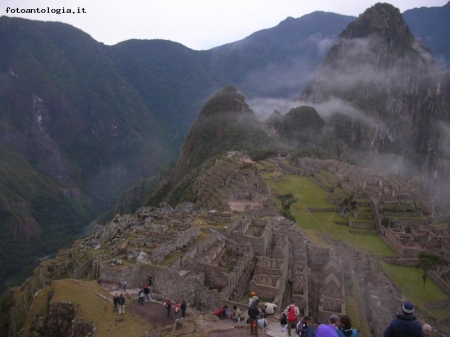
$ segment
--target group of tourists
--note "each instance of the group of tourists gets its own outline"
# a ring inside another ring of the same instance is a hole
[[[181,317],[186,317],[186,313],[187,305],[186,301],[183,299],[180,304],[178,300],[173,304],[170,298],[164,304],[165,310],[166,308],[167,317],[170,317],[173,306],[174,312],[174,319],[176,320],[179,318],[181,313]]]
[[[144,301],[146,302],[151,301],[149,302],[153,302],[153,300],[150,294],[150,290],[148,285],[146,284],[142,284],[138,294],[138,303],[142,305],[144,305]]]
[[[300,319],[300,311],[291,299],[291,304],[283,311],[280,322],[283,327],[283,331],[287,330],[288,336],[292,336],[292,332],[294,329],[297,336],[304,337],[358,337],[358,333],[356,329],[352,327],[352,323],[350,317],[346,315],[339,317],[334,314],[329,317],[329,321],[325,324],[321,324],[315,329],[311,323],[311,319],[308,315]],[[411,302],[405,301],[402,306],[402,313],[396,316],[396,319],[390,323],[384,332],[383,337],[426,337],[431,335],[431,326],[427,324],[421,325],[414,314],[414,306]],[[251,335],[254,332],[252,328]]]

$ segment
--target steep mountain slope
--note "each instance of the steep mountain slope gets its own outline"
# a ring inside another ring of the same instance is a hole
[[[304,88],[309,81],[309,77],[317,66],[323,61],[329,49],[336,40],[338,34],[355,18],[324,12],[315,12],[296,19],[290,17],[280,23],[275,27],[257,32],[239,41],[208,50],[203,56],[206,62],[224,85],[230,83],[237,86],[250,98],[261,96],[266,97],[283,97],[290,98],[296,95],[299,87]],[[302,76],[292,76],[293,73],[302,74]]]
[[[5,159],[2,160],[0,193],[2,220],[0,225],[2,230],[1,245],[9,248],[2,251],[2,262],[18,271],[17,258],[22,257],[21,261],[24,271],[37,262],[37,258],[49,254],[72,240],[93,217],[111,207],[122,190],[134,183],[141,177],[156,173],[163,161],[167,160],[161,151],[159,136],[159,128],[142,99],[120,75],[104,51],[104,46],[82,32],[70,26],[58,23],[46,23],[0,17],[0,38],[0,147]],[[6,274],[14,274],[12,270],[4,268],[0,280],[2,286]]]
[[[268,138],[262,130],[260,123],[246,102],[244,97],[234,86],[228,86],[215,93],[206,103],[202,109],[187,138],[176,165],[174,181],[177,182],[188,172],[208,158],[217,153],[229,150],[239,150],[243,149],[248,150],[257,149],[267,145]]]
[[[330,51],[325,61],[301,97],[311,104],[315,104],[322,116],[326,116],[340,144],[341,155],[365,164],[369,164],[410,175],[417,174],[426,183],[432,183],[444,178],[448,163],[447,134],[449,118],[449,78],[447,73],[437,65],[430,51],[423,47],[414,37],[397,9],[387,4],[377,4],[368,10],[342,32],[337,43]]]
[[[192,50],[180,44],[169,41],[159,40],[129,40],[107,48],[108,54],[114,62],[118,70],[140,95],[161,129],[165,143],[165,151],[177,154],[185,139],[187,133],[206,98],[220,87],[214,78],[201,62],[200,52]]]
[[[441,7],[434,7],[428,8],[424,7],[408,10],[403,13],[403,17],[414,35],[422,41],[425,46],[431,49],[438,61],[445,65],[449,70],[450,64],[450,36],[448,33],[450,30],[450,1],[447,4]]]

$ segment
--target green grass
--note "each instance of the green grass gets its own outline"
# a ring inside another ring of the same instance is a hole
[[[268,174],[263,173],[262,176],[268,186],[277,194],[286,194],[291,193],[298,201],[290,206],[291,212],[300,226],[317,245],[323,246],[327,245],[322,235],[324,233],[330,234],[332,238],[341,240],[347,243],[351,246],[357,249],[364,250],[376,255],[394,256],[395,254],[390,247],[385,244],[378,236],[352,233],[349,233],[349,227],[333,223],[334,220],[342,220],[336,212],[309,212],[307,207],[322,208],[329,208],[334,206],[326,199],[327,193],[321,187],[306,177],[294,175],[285,175],[285,180],[276,182],[271,180]],[[279,199],[275,197],[273,199],[279,208],[281,208],[281,203]],[[361,222],[367,221],[372,222],[372,220],[354,219]]]
[[[450,297],[430,278],[428,278],[424,289],[422,277],[423,271],[420,269],[412,267],[407,267],[389,264],[381,262],[382,267],[396,284],[399,286],[404,296],[422,310],[426,310],[423,304],[425,302],[441,301],[450,299]],[[446,317],[450,317],[450,308],[446,308],[444,309],[434,309],[429,311],[430,315],[438,319],[442,319]]]
[[[151,331],[153,328],[151,323],[130,311],[127,310],[123,321],[116,313],[112,311],[112,303],[97,295],[98,294],[108,298],[112,298],[110,294],[94,281],[86,282],[84,281],[76,282],[72,280],[61,280],[52,282],[50,287],[43,288],[35,298],[32,310],[28,316],[26,328],[31,327],[31,320],[34,319],[36,312],[46,313],[47,292],[51,288],[54,292],[53,302],[61,301],[66,302],[70,302],[79,307],[77,311],[80,315],[81,320],[92,323],[96,322],[97,331],[96,336],[106,336],[114,337],[144,335],[146,331]],[[132,300],[129,298],[126,299],[128,303]]]

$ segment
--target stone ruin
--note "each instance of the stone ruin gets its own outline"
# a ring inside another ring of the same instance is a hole
[[[282,310],[292,298],[305,314],[312,316],[316,322],[326,322],[331,313],[341,315],[346,313],[345,299],[348,294],[361,299],[359,310],[366,313],[367,326],[373,334],[379,335],[379,330],[387,325],[398,309],[401,292],[382,271],[376,258],[350,248],[342,242],[326,237],[329,247],[316,246],[295,223],[279,215],[270,196],[270,190],[259,176],[257,166],[240,154],[232,153],[218,161],[194,184],[199,204],[186,203],[173,209],[165,203],[158,208],[152,207],[141,208],[133,215],[119,215],[107,226],[96,226],[94,233],[75,244],[65,256],[54,260],[59,267],[68,270],[67,261],[71,261],[74,274],[78,278],[87,277],[115,284],[125,279],[131,289],[148,282],[154,297],[161,299],[185,299],[189,306],[210,310],[224,304],[246,306],[246,294],[254,290],[262,301],[274,300]],[[379,207],[382,201],[407,200],[407,191],[399,182],[392,183],[386,178],[381,179],[372,174],[365,178],[363,173],[352,167],[345,173],[345,165],[334,161],[297,160],[294,166],[284,166],[285,172],[294,171],[308,176],[324,186],[335,186],[328,192],[339,198],[352,194],[356,201],[352,216],[366,212],[372,215],[367,221],[376,223],[375,230],[387,238],[390,232],[379,223]],[[444,231],[421,224],[410,228],[410,238],[399,236],[397,246],[410,247],[411,241],[424,249],[437,251],[448,245],[449,234]],[[449,283],[450,273],[449,268],[442,268],[434,272],[444,285]],[[232,210],[228,203],[242,200],[246,206]],[[59,268],[55,267],[42,276],[47,278]],[[258,208],[244,202],[260,203]],[[405,224],[398,224],[400,230],[405,230]]]

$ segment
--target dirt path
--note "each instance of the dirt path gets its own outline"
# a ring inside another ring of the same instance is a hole
[[[157,328],[163,327],[169,325],[173,325],[175,322],[173,314],[173,309],[170,316],[171,317],[167,317],[167,312],[162,303],[152,302],[154,303],[146,302],[143,306],[139,304],[136,300],[129,304],[127,309],[136,313],[143,318],[148,320],[150,324]]]

